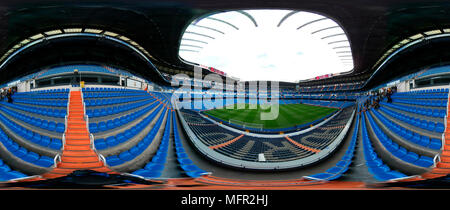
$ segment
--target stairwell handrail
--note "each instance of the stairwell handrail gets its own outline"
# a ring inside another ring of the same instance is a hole
[[[54,158],[54,162],[52,168],[56,168],[58,163],[61,162],[61,155],[58,153]]]
[[[69,90],[68,97],[68,98],[66,106],[65,124],[64,134],[63,132],[62,136],[62,146],[61,150],[63,151],[65,147],[66,141],[66,134],[68,126],[68,122],[69,108],[71,96],[70,92]],[[56,167],[57,161],[60,162],[61,162],[61,156],[59,153],[55,156],[54,161],[54,167]]]
[[[442,142],[442,148],[445,146],[445,133],[447,129],[447,125],[448,113],[449,110],[448,109],[449,105],[450,91],[449,91],[447,97],[447,104],[446,111],[447,111],[445,116],[444,117],[444,134],[443,132],[441,140]],[[450,83],[449,85],[449,89],[450,89]],[[442,152],[443,149],[442,149],[441,149]]]
[[[434,162],[433,167],[436,167],[437,163],[440,162],[440,156],[443,150],[443,148],[445,145],[445,135],[447,128],[448,111],[450,95],[450,91],[449,91],[447,97],[447,104],[446,111],[447,111],[445,116],[444,117],[444,133],[442,133],[441,142],[442,145],[441,150],[433,159]],[[449,89],[450,89],[450,83],[449,85]]]

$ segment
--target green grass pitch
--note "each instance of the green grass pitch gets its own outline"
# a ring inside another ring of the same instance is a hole
[[[337,108],[331,108],[311,105],[303,104],[280,104],[279,109],[279,113],[278,117],[274,120],[260,120],[260,113],[265,111],[269,112],[271,110],[263,110],[259,106],[255,109],[250,109],[247,103],[245,109],[237,109],[236,105],[232,105],[233,109],[222,108],[205,111],[206,114],[210,115],[225,121],[229,121],[231,119],[241,121],[247,123],[263,124],[265,129],[273,129],[293,127],[293,126],[305,124],[321,118],[337,110]]]

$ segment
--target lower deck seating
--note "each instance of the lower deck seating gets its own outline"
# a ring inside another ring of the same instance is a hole
[[[56,150],[60,150],[62,147],[62,140],[57,138],[50,138],[49,136],[43,135],[37,132],[34,132],[19,125],[13,122],[6,117],[1,114],[0,115],[0,122],[8,128],[13,132],[24,139],[36,144],[37,144],[43,147],[47,147],[50,149]]]
[[[174,113],[173,118],[173,125],[174,139],[175,153],[176,151],[177,160],[185,173],[187,175],[191,177],[196,178],[200,176],[209,174],[209,172],[207,172],[195,165],[192,161],[188,156],[183,147],[183,145],[180,138],[178,127],[176,119],[176,115]]]
[[[357,144],[359,130],[360,122],[360,115],[358,114],[356,116],[356,120],[351,140],[349,146],[346,151],[346,152],[339,162],[334,166],[330,168],[323,173],[313,174],[314,175],[305,176],[302,178],[317,180],[327,180],[329,181],[339,179],[349,168],[352,163],[352,160],[354,156],[356,144]],[[358,106],[357,113],[360,113],[359,112],[359,108]]]
[[[143,130],[156,116],[160,111],[162,108],[162,106],[158,106],[151,114],[137,124],[131,128],[120,133],[116,135],[111,135],[106,138],[102,138],[94,140],[94,144],[97,150],[103,150],[109,148],[109,147],[113,147],[126,142],[135,136]],[[123,123],[127,123],[127,121],[123,121]],[[129,120],[132,120],[131,116]]]
[[[12,169],[5,163],[0,159],[0,182],[23,178],[28,176],[27,175],[23,173]]]
[[[106,157],[106,161],[108,165],[112,167],[120,165],[137,157],[152,143],[156,134],[159,130],[162,124],[163,119],[167,112],[167,108],[163,108],[163,112],[157,122],[148,134],[137,144],[130,149],[119,153],[119,154]],[[152,118],[146,118],[149,120],[143,121],[142,126],[147,125]]]
[[[425,147],[432,149],[437,150],[441,149],[442,145],[442,141],[439,139],[431,138],[427,136],[423,135],[420,135],[420,134],[413,131],[412,132],[410,128],[405,128],[398,125],[388,119],[379,113],[379,111],[375,110],[371,110],[372,113],[385,125],[398,135],[402,137],[404,139],[412,143]]]
[[[108,121],[103,121],[96,123],[89,123],[89,131],[94,134],[96,133],[103,132],[107,132],[125,125],[135,120],[140,118],[156,107],[157,103],[153,103],[145,108],[129,114],[125,115],[112,119],[106,120]]]
[[[413,152],[409,151],[403,147],[399,145],[390,139],[376,124],[370,114],[367,114],[367,117],[376,137],[381,143],[391,154],[400,159],[408,163],[410,163],[416,165],[420,167],[424,167],[428,168],[434,164],[433,158],[425,156],[421,156]]]
[[[4,130],[0,130],[0,140],[3,145],[14,157],[19,158],[24,161],[39,167],[46,167],[46,168],[50,167],[54,165],[54,160],[52,157],[44,156],[40,155],[28,150],[25,148],[19,145],[15,142],[2,131]]]
[[[367,129],[366,122],[366,118],[365,114],[362,114],[361,122],[362,136],[363,145],[364,151],[364,157],[366,161],[366,164],[368,168],[370,173],[374,175],[377,180],[382,181],[407,177],[408,176],[398,171],[392,170],[388,165],[387,166],[377,154],[373,147],[368,134]]]
[[[133,174],[141,176],[148,178],[157,178],[161,176],[165,166],[165,164],[167,157],[170,137],[171,131],[171,124],[172,112],[169,112],[166,122],[165,127],[164,134],[163,134],[161,142],[156,153],[152,158],[150,162],[147,163],[143,169],[140,169],[134,172],[133,173]]]
[[[52,121],[44,120],[39,118],[31,117],[26,115],[7,108],[3,106],[0,106],[0,111],[1,111],[14,118],[21,121],[26,124],[28,124],[32,126],[53,132],[61,133],[61,134],[65,131],[65,127],[64,123]]]

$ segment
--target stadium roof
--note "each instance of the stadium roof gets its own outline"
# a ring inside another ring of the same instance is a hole
[[[354,68],[351,74],[358,74],[366,72],[378,72],[372,76],[367,85],[372,86],[379,82],[395,76],[400,76],[415,68],[428,62],[439,62],[450,60],[450,55],[444,51],[431,50],[431,46],[443,49],[448,49],[447,37],[436,37],[432,40],[428,40],[400,53],[395,51],[405,45],[404,40],[418,34],[431,37],[434,32],[445,33],[450,26],[449,15],[450,3],[443,1],[428,2],[423,0],[371,1],[300,0],[266,1],[250,0],[246,1],[234,0],[222,1],[200,0],[175,0],[170,2],[146,1],[85,1],[81,3],[65,0],[54,2],[35,3],[30,0],[5,0],[0,3],[0,55],[4,55],[19,43],[30,37],[45,31],[68,28],[92,28],[104,30],[125,36],[137,43],[151,55],[153,63],[163,66],[191,71],[193,67],[181,60],[178,53],[181,39],[186,28],[193,20],[218,12],[231,10],[266,9],[283,9],[313,12],[331,18],[344,28],[350,42],[353,59]],[[100,37],[96,37],[82,47],[80,38],[77,43],[70,44],[51,42],[41,45],[47,47],[46,53],[65,55],[45,59],[35,52],[10,60],[8,65],[3,66],[2,71],[1,83],[31,72],[33,67],[45,63],[39,60],[64,62],[87,59],[123,66],[151,80],[161,80],[150,65],[143,65],[144,61],[130,55],[123,59],[123,53],[130,51],[124,48],[115,50]],[[397,63],[403,60],[404,66],[390,62],[384,63],[382,57],[387,58],[393,53],[403,56]],[[139,60],[135,66],[130,64],[132,59]],[[70,49],[75,58],[63,49]],[[404,55],[414,50],[414,54]],[[58,50],[52,45],[59,45]],[[388,64],[396,66],[392,67],[387,68]],[[405,42],[415,41],[412,39]]]

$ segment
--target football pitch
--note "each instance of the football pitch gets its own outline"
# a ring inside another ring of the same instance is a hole
[[[227,107],[205,111],[204,113],[215,117],[228,122],[230,120],[236,124],[249,123],[263,125],[263,128],[268,129],[275,129],[292,127],[308,123],[326,116],[335,111],[339,109],[333,108],[325,107],[303,104],[279,104],[279,113],[278,117],[274,120],[260,120],[261,112],[268,112],[271,110],[264,110],[257,106],[257,108],[250,108],[250,104],[245,104],[245,109],[238,109],[236,105],[231,105],[232,109],[228,109]],[[247,127],[255,127],[257,126],[247,125]]]

